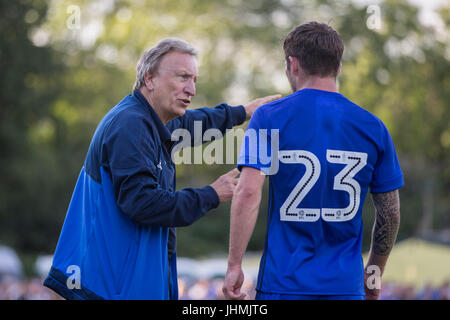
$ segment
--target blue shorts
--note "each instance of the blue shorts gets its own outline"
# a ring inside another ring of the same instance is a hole
[[[289,294],[269,293],[257,292],[255,300],[365,300],[365,295],[305,295]]]

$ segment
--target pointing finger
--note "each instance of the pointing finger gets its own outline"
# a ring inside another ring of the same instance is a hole
[[[228,176],[233,177],[235,177],[241,172],[236,168],[232,170],[225,174]]]

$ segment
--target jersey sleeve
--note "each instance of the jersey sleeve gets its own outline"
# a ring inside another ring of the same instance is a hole
[[[278,130],[270,129],[266,122],[264,120],[263,114],[259,107],[254,113],[246,130],[242,144],[240,154],[238,158],[237,168],[241,171],[243,166],[251,167],[259,170],[268,175],[274,174],[278,169],[278,160],[274,158],[278,157]]]
[[[370,187],[372,193],[382,193],[387,192],[401,188],[404,184],[403,176],[398,159],[393,141],[387,129],[380,120],[381,132],[381,139],[380,148],[377,161],[374,170]]]

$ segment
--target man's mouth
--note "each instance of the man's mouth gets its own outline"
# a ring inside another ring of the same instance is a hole
[[[190,100],[188,99],[177,99],[180,101],[186,106],[190,104]]]

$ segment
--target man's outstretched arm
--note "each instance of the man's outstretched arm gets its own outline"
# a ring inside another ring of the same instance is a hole
[[[243,167],[232,201],[230,220],[230,242],[227,273],[224,282],[223,290],[224,294],[227,299],[245,299],[245,294],[240,292],[244,279],[242,268],[242,260],[246,250],[249,241],[254,229],[258,214],[261,197],[265,176],[261,171],[250,167]]]
[[[172,132],[177,129],[186,129],[190,134],[191,140],[182,142],[182,148],[189,146],[196,146],[206,142],[202,139],[205,132],[210,129],[219,129],[224,135],[227,129],[230,129],[234,126],[242,124],[244,121],[249,120],[256,109],[262,105],[280,98],[281,94],[274,95],[258,98],[243,105],[232,107],[225,103],[220,104],[213,108],[205,107],[192,110],[187,110],[185,114],[168,122],[166,126]],[[180,133],[177,133],[173,138],[178,139]]]
[[[372,238],[370,254],[365,271],[365,283],[366,299],[378,299],[379,293],[379,287],[370,282],[369,277],[379,270],[379,276],[382,277],[387,260],[396,240],[400,222],[400,203],[398,190],[394,190],[386,193],[373,193],[372,197],[375,209],[376,217],[372,233]],[[378,267],[378,270],[374,270],[374,266]]]

